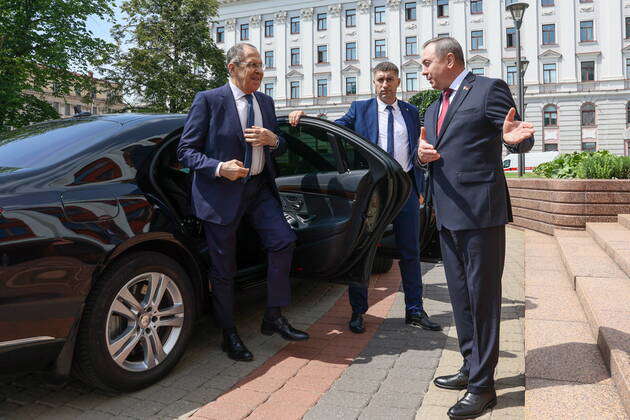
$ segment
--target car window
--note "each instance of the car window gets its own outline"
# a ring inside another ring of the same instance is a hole
[[[287,151],[283,154],[276,158],[276,162],[278,171],[278,176],[289,176],[320,172],[336,171],[336,160],[333,148],[328,139],[326,130],[317,127],[301,125],[297,127],[293,127],[287,124],[282,124],[280,128],[287,143]]]
[[[365,170],[369,169],[368,161],[364,156],[365,152],[360,150],[356,145],[349,140],[342,138],[340,143],[346,158],[346,163],[349,170]]]

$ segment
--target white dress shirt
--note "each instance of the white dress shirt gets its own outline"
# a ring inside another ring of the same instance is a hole
[[[449,98],[449,103],[450,105],[453,101],[453,100],[456,95],[459,88],[468,74],[470,72],[466,69],[464,69],[454,80],[449,87],[449,88],[453,90]],[[438,116],[441,109],[441,102],[440,100],[438,111]]]
[[[234,97],[238,114],[243,132],[246,129],[248,113],[248,102],[246,98],[246,94],[230,80],[229,83],[232,93]],[[250,175],[256,175],[262,172],[264,168],[265,162],[263,146],[252,146],[252,159],[250,171]],[[262,112],[254,94],[252,92],[252,102],[254,110],[254,126],[263,127]],[[221,162],[217,167],[215,175],[220,177]]]
[[[410,160],[408,134],[406,125],[397,100],[392,105],[393,109],[394,125],[394,158],[406,172],[412,170],[412,161]],[[386,108],[388,105],[377,98],[378,110],[378,124],[379,133],[378,144],[383,150],[387,151],[388,123],[389,112]]]

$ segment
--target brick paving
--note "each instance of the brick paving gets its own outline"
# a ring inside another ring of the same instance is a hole
[[[240,333],[256,357],[253,363],[236,363],[226,358],[219,348],[220,334],[206,318],[195,328],[195,335],[183,359],[173,372],[159,383],[139,392],[123,395],[102,393],[75,381],[58,386],[47,384],[42,375],[37,374],[0,378],[0,418],[175,418],[192,416],[197,418],[306,419],[435,419],[446,418],[446,409],[457,400],[459,393],[436,388],[431,382],[435,376],[454,372],[461,364],[442,265],[423,263],[426,310],[446,328],[441,332],[426,331],[404,325],[404,298],[400,289],[400,276],[396,264],[390,273],[373,277],[370,292],[370,309],[366,318],[367,333],[355,336],[346,329],[350,311],[345,286],[303,282],[296,287],[294,303],[286,313],[295,326],[309,330],[312,338],[306,342],[288,344],[279,338],[262,336],[257,329],[265,306],[262,300],[240,305],[238,324]],[[508,229],[508,252],[504,277],[500,359],[497,371],[498,406],[483,418],[523,418],[524,393],[523,330],[524,299],[523,290],[523,234],[518,230]]]

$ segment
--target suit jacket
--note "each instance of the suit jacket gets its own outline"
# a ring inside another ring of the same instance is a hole
[[[427,141],[432,144],[441,155],[440,159],[429,164],[428,182],[436,215],[438,228],[444,226],[450,230],[478,229],[502,225],[513,220],[509,194],[502,166],[502,129],[505,117],[511,107],[516,107],[508,85],[503,80],[483,77],[469,73],[460,86],[446,114],[441,133],[436,132],[441,98],[430,105],[425,115],[425,127],[427,134]],[[533,137],[515,146],[505,145],[513,153],[524,153],[532,149],[534,142]]]
[[[345,115],[334,122],[351,129],[360,135],[370,140],[373,144],[378,145],[379,134],[378,113],[378,106],[377,99],[373,98],[371,99],[352,102],[350,109]],[[416,191],[420,195],[423,191],[423,171],[416,160],[420,130],[419,113],[416,107],[404,101],[398,100],[399,107],[402,115],[405,121],[408,134],[410,160],[413,166],[412,170],[415,180]]]
[[[233,181],[220,177],[215,177],[215,172],[219,162],[237,159],[244,163],[245,149],[252,146],[245,141],[233,94],[228,83],[221,87],[212,90],[199,92],[195,97],[187,118],[177,150],[178,159],[187,167],[193,171],[192,194],[192,202],[195,214],[198,218],[225,226],[233,221],[241,203],[244,184],[241,180]],[[265,168],[261,175],[269,177],[274,194],[278,196],[274,180],[276,174],[272,159],[275,155],[280,154],[285,150],[286,144],[278,129],[273,99],[260,92],[253,92],[260,107],[264,127],[276,133],[279,137],[278,148],[271,150],[268,146],[264,146]]]

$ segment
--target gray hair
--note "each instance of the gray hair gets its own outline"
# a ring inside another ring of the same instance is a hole
[[[458,63],[465,64],[463,51],[461,46],[459,42],[454,38],[450,37],[437,37],[427,41],[423,44],[423,48],[425,48],[431,44],[435,44],[435,49],[436,55],[440,58],[444,58],[447,54],[452,53]]]
[[[380,71],[381,72],[394,72],[398,78],[399,74],[399,70],[397,66],[394,63],[390,62],[380,62],[373,70],[373,74],[375,74]]]
[[[245,53],[246,48],[250,48],[257,51],[256,47],[251,44],[247,43],[237,43],[228,50],[226,54],[227,64],[235,62],[240,62],[244,59]]]

